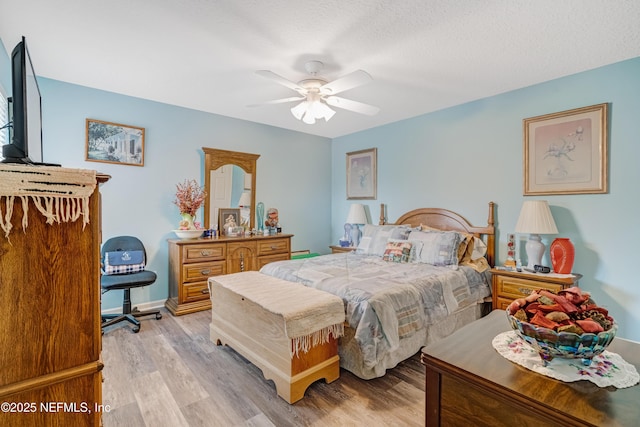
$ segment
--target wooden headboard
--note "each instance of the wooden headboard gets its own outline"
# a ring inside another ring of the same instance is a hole
[[[468,233],[483,239],[487,245],[487,252],[486,257],[489,265],[494,266],[495,258],[495,237],[494,202],[489,202],[489,212],[486,226],[475,226],[469,223],[464,217],[459,214],[449,210],[440,208],[421,208],[410,211],[402,215],[394,224],[401,225],[409,225],[413,227],[424,225],[442,230],[453,231],[459,231]],[[386,224],[385,205],[381,203],[380,225]]]

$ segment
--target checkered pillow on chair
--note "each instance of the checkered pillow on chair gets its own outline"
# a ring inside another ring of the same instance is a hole
[[[119,274],[125,274],[139,272],[145,270],[145,265],[144,252],[140,250],[136,250],[132,251],[105,252],[103,273],[106,275]]]

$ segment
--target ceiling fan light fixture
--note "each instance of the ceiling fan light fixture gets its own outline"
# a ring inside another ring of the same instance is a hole
[[[328,121],[332,118],[335,113],[335,111],[328,107],[325,103],[318,101],[314,106],[315,117],[318,118],[323,118],[327,121]]]
[[[308,109],[307,111],[303,117],[302,121],[307,124],[311,124],[309,125],[315,124],[315,117],[311,114],[310,113]]]
[[[290,109],[295,118],[307,124],[314,124],[319,118],[328,121],[335,115],[336,111],[329,107],[335,107],[367,115],[375,115],[381,110],[377,107],[356,101],[335,96],[337,94],[365,84],[372,80],[371,76],[363,70],[357,70],[332,81],[327,82],[324,78],[318,77],[318,73],[323,69],[323,63],[319,61],[308,61],[304,66],[310,77],[296,83],[268,70],[257,70],[257,74],[270,79],[281,85],[297,92],[299,96],[273,100],[261,104],[278,104],[302,100],[299,104]]]
[[[315,124],[316,119],[324,119],[327,121],[331,119],[336,112],[330,108],[318,98],[312,101],[306,100],[291,108],[292,115],[297,119],[302,121],[307,124]]]
[[[290,109],[294,117],[299,120],[302,120],[303,116],[307,110],[308,108],[308,101],[304,101],[295,106]]]

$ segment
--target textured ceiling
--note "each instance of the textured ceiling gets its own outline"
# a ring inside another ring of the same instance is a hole
[[[319,1],[297,0],[0,0],[0,37],[9,53],[24,34],[38,76],[333,138],[634,57],[640,56],[640,0],[436,0],[339,0]],[[330,121],[307,125],[295,119],[288,110],[296,103],[250,108],[246,105],[297,95],[293,91],[255,74],[256,70],[267,69],[295,82],[306,77],[304,63],[311,58],[326,63],[322,75],[329,81],[361,68],[374,77],[372,83],[341,93],[343,97],[378,106],[382,110],[373,118],[340,109]]]

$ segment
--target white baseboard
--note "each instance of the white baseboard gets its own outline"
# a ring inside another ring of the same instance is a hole
[[[165,299],[162,300],[154,301],[137,304],[132,304],[132,308],[137,307],[141,311],[156,309],[164,307]],[[122,312],[122,306],[114,308],[103,310],[100,312],[103,314],[117,314]]]

